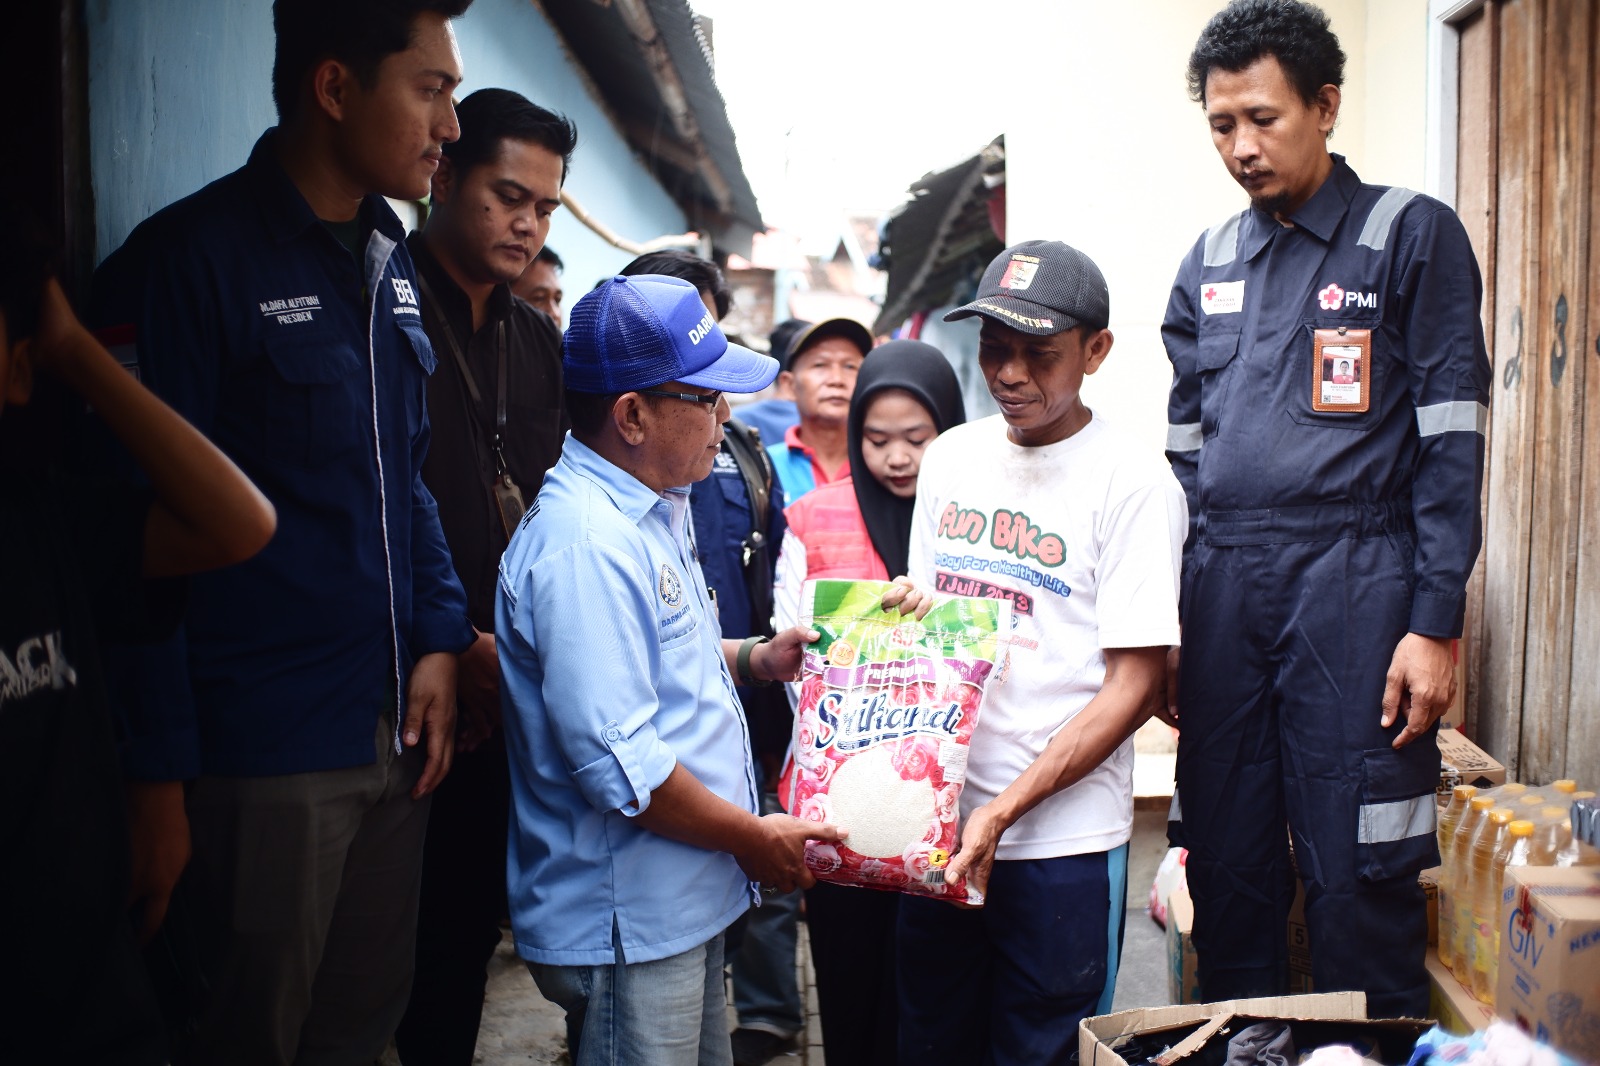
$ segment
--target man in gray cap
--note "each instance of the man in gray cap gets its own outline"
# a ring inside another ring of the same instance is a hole
[[[849,406],[860,364],[873,345],[873,337],[866,327],[851,319],[835,318],[807,326],[791,338],[777,383],[793,395],[800,423],[789,427],[783,439],[769,444],[768,451],[789,504],[813,488],[849,475],[847,428]]]
[[[902,899],[898,935],[902,1061],[1066,1063],[1075,1051],[1080,1018],[1108,1010],[1117,970],[1132,814],[1132,732],[1163,704],[1166,650],[1178,642],[1177,583],[1188,516],[1183,492],[1160,455],[1111,427],[1081,402],[1082,380],[1101,366],[1112,347],[1106,282],[1090,258],[1061,242],[1031,241],[1008,248],[989,265],[974,301],[949,313],[947,319],[982,316],[978,361],[1001,414],[951,429],[929,445],[922,462],[908,564],[915,583],[944,593],[1005,598],[1015,606],[1006,682],[989,690],[973,736],[961,802],[962,840],[945,876],[964,876],[987,896],[980,910],[914,897]]]

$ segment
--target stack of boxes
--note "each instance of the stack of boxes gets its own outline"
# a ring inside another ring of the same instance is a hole
[[[1440,961],[1431,947],[1428,964],[1433,986],[1432,1013],[1444,1028],[1458,1033],[1484,1028],[1497,1016],[1517,1023],[1539,1039],[1583,1061],[1600,1062],[1600,867],[1529,867],[1509,870],[1500,913],[1501,944],[1496,1009],[1479,1002]],[[1194,906],[1181,882],[1166,895],[1170,993],[1173,1003],[1187,1004],[1199,1001],[1195,956],[1190,937]],[[1453,729],[1444,729],[1438,734],[1442,759],[1440,793],[1446,796],[1457,783],[1486,788],[1507,783],[1506,768]],[[1304,889],[1298,891],[1286,929],[1292,994],[1312,993],[1310,944],[1304,917]],[[1430,946],[1436,943],[1439,870],[1433,868],[1418,877],[1428,899]]]

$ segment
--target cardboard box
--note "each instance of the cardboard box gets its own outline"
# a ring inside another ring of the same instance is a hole
[[[1179,887],[1168,897],[1166,933],[1169,968],[1168,979],[1169,997],[1174,1004],[1194,1004],[1199,1002],[1199,994],[1196,956],[1191,937],[1193,918],[1193,904],[1186,887]]]
[[[1470,990],[1463,986],[1440,960],[1435,950],[1430,950],[1426,962],[1430,983],[1430,1013],[1444,1029],[1453,1033],[1462,1034],[1486,1028],[1494,1019],[1494,1010],[1477,999]]]
[[[1509,869],[1499,919],[1501,945],[1495,1008],[1502,1017],[1512,1019],[1538,1039],[1582,1061],[1600,1062],[1600,867],[1529,867]]]
[[[1079,1060],[1083,1066],[1129,1066],[1117,1051],[1132,1037],[1169,1033],[1175,1046],[1201,1031],[1210,1023],[1224,1023],[1233,1016],[1242,1015],[1257,1018],[1280,1018],[1294,1020],[1360,1020],[1366,1017],[1365,994],[1360,992],[1342,992],[1319,995],[1238,1000],[1207,1004],[1195,1003],[1153,1008],[1141,1008],[1088,1018],[1080,1023]]]
[[[1286,932],[1288,948],[1288,982],[1290,995],[1303,995],[1312,993],[1311,946],[1305,916],[1306,895],[1303,881],[1296,877],[1295,882],[1296,892],[1288,915]]]
[[[1439,881],[1442,874],[1442,867],[1433,867],[1419,873],[1418,880],[1424,891],[1428,920],[1428,943],[1431,948],[1437,945],[1438,931]]]
[[[1456,729],[1441,728],[1437,734],[1441,758],[1441,771],[1438,794],[1443,803],[1456,785],[1467,784],[1482,788],[1506,783],[1507,777],[1505,767],[1479,748]]]
[[[1296,879],[1296,892],[1287,921],[1289,992],[1294,995],[1313,993],[1310,939],[1305,917],[1305,891],[1303,883]],[[1428,916],[1429,946],[1436,944],[1438,915],[1438,879],[1442,869],[1435,867],[1419,873],[1418,880],[1424,891]]]

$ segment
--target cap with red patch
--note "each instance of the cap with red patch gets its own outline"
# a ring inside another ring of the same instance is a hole
[[[1099,330],[1109,323],[1109,296],[1106,282],[1098,267],[1083,253],[1059,241],[1028,241],[1009,247],[988,264],[974,300],[945,314],[946,322],[978,315],[1029,334],[1050,335],[1083,325]]]

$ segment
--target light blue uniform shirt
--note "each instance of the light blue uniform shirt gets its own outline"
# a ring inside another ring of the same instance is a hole
[[[746,725],[721,648],[719,629],[690,540],[685,489],[658,494],[569,435],[560,456],[500,561],[496,625],[515,817],[509,832],[508,891],[518,953],[527,960],[548,965],[601,965],[615,962],[613,922],[627,963],[663,959],[700,945],[726,928],[753,902],[753,887],[730,854],[695,848],[652,833],[632,821],[679,762],[715,795],[756,813],[757,791]]]

